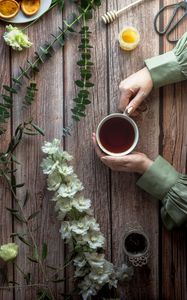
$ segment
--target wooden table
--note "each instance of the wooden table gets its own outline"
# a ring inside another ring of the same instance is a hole
[[[148,266],[136,269],[133,281],[121,289],[121,299],[154,300],[187,300],[186,267],[186,253],[187,245],[184,230],[169,233],[162,225],[159,210],[159,203],[135,186],[137,175],[111,172],[99,161],[94,152],[91,141],[91,135],[100,120],[109,113],[116,111],[119,97],[119,82],[129,75],[143,67],[143,60],[147,58],[169,50],[173,47],[164,39],[160,39],[155,33],[153,27],[153,18],[158,10],[160,5],[173,3],[173,0],[150,0],[125,14],[107,28],[101,21],[101,15],[108,10],[123,8],[124,3],[128,4],[133,1],[116,0],[104,1],[99,11],[96,10],[94,19],[91,23],[93,52],[95,87],[92,92],[92,102],[87,111],[87,116],[79,124],[75,123],[72,136],[63,140],[64,148],[73,155],[75,168],[85,187],[85,194],[92,199],[95,215],[106,238],[106,254],[115,264],[120,265],[125,260],[122,248],[124,232],[135,223],[140,224],[149,237],[151,245],[151,255]],[[53,58],[45,64],[36,79],[39,89],[35,103],[26,111],[22,110],[20,102],[24,94],[24,90],[15,98],[11,121],[7,125],[7,133],[0,138],[0,150],[5,149],[8,142],[17,125],[30,116],[34,116],[34,121],[45,129],[45,140],[50,140],[55,137],[61,138],[63,125],[68,125],[71,120],[71,114],[72,100],[76,92],[73,81],[79,78],[78,68],[75,64],[79,57],[77,49],[79,38],[75,35],[67,41],[63,50],[59,49]],[[186,173],[187,118],[186,83],[179,83],[151,93],[148,102],[149,109],[138,122],[140,130],[140,142],[137,149],[147,154],[153,159],[160,153],[176,167],[178,171]],[[26,210],[29,214],[35,210],[42,209],[40,217],[33,220],[33,226],[39,226],[37,233],[37,239],[40,244],[44,241],[48,242],[49,252],[48,263],[55,265],[62,265],[65,255],[64,246],[59,233],[59,225],[54,212],[54,204],[48,201],[51,196],[46,190],[46,182],[40,168],[42,154],[40,150],[44,138],[26,138],[17,151],[16,156],[22,164],[17,173],[17,181],[26,183],[27,187],[32,191],[32,199],[28,202]],[[58,26],[62,26],[62,16],[59,10],[55,9],[27,31],[34,44],[31,49],[18,53],[11,51],[4,43],[2,37],[5,27],[2,22],[0,26],[1,39],[0,50],[0,85],[10,82],[11,76],[17,74],[19,66],[23,67],[26,59],[32,57],[35,49],[50,38],[50,33],[56,33]],[[6,186],[1,181],[0,190],[0,209],[1,213],[0,228],[0,238],[1,244],[11,241],[10,234],[21,229],[19,223],[13,220],[5,208],[13,206],[11,196]],[[118,32],[127,24],[132,25],[140,30],[141,38],[141,44],[134,52],[126,53],[120,50],[117,40]],[[0,300],[23,300],[36,299],[35,289],[28,288],[11,291],[0,289]],[[35,264],[29,263],[25,258],[26,247],[20,242],[20,253],[16,261],[27,273],[30,269],[36,281],[40,281],[40,274]],[[57,299],[63,299],[57,293],[70,290],[72,284],[70,279],[65,285],[61,284],[52,286]],[[8,266],[8,272],[9,280],[13,279],[18,282],[23,282],[23,277],[18,270]],[[64,16],[68,15],[73,10],[72,6],[67,5]],[[184,32],[186,25],[185,21],[178,33]]]

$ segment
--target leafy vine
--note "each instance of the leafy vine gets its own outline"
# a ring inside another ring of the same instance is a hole
[[[23,183],[17,183],[15,174],[17,170],[16,168],[11,168],[16,164],[20,164],[17,159],[14,153],[17,148],[22,141],[25,135],[32,135],[34,136],[39,134],[44,135],[43,130],[36,125],[32,120],[30,120],[19,125],[15,131],[15,133],[10,142],[6,151],[0,154],[0,175],[5,181],[10,191],[11,191],[14,202],[13,208],[6,207],[7,210],[17,222],[20,222],[24,227],[18,232],[14,232],[9,236],[14,239],[18,239],[29,248],[31,255],[27,255],[27,260],[37,264],[42,274],[42,278],[41,282],[35,282],[31,272],[26,272],[14,261],[13,263],[14,267],[23,275],[24,283],[23,285],[18,282],[12,281],[8,281],[7,284],[0,288],[1,289],[11,289],[31,287],[36,288],[36,293],[37,299],[42,299],[55,300],[55,297],[50,287],[50,283],[59,283],[65,281],[64,277],[60,277],[61,273],[67,265],[71,262],[71,258],[69,256],[68,258],[63,266],[52,266],[47,264],[46,261],[48,253],[48,247],[46,242],[43,242],[41,249],[38,245],[35,238],[35,233],[38,229],[32,229],[30,222],[40,214],[40,210],[33,212],[28,216],[25,212],[25,208],[27,203],[31,196],[30,192],[27,190],[22,200],[17,195],[17,189],[23,188],[25,184]],[[6,280],[7,282],[6,274],[3,274]]]
[[[82,0],[79,6],[78,4],[80,14],[69,21],[64,20],[64,24],[63,28],[59,28],[59,32],[57,35],[51,34],[54,38],[52,42],[47,43],[39,48],[39,51],[35,52],[35,57],[33,61],[27,60],[28,65],[24,69],[20,67],[20,74],[16,78],[12,78],[12,81],[10,85],[3,85],[4,92],[0,94],[4,101],[0,103],[0,134],[3,134],[5,131],[4,125],[8,119],[11,115],[11,110],[13,106],[13,96],[18,93],[18,89],[23,85],[22,80],[24,77],[29,80],[31,80],[34,74],[38,73],[40,70],[40,65],[44,63],[47,59],[51,58],[55,51],[55,47],[58,43],[63,48],[65,41],[68,32],[74,32],[73,27],[83,18],[83,24],[82,28],[80,32],[82,36],[81,43],[79,47],[82,53],[82,59],[77,63],[80,67],[81,79],[76,81],[77,85],[82,88],[79,92],[77,98],[74,100],[76,104],[72,110],[74,119],[78,120],[86,114],[84,113],[86,105],[90,103],[89,99],[89,91],[86,89],[95,85],[89,81],[91,75],[90,68],[93,64],[90,60],[91,57],[90,52],[89,36],[90,32],[88,26],[86,26],[86,20],[92,17],[92,9],[101,4],[101,0]],[[25,98],[23,102],[24,105],[31,105],[34,100],[35,93],[37,90],[36,83],[31,82],[27,88],[27,92]],[[63,1],[57,0],[54,1],[54,5],[61,3],[63,8]],[[64,130],[64,133],[70,132],[69,128]]]
[[[80,32],[81,36],[81,44],[79,45],[79,49],[81,52],[81,58],[82,59],[77,62],[78,66],[80,66],[80,70],[81,80],[74,81],[79,88],[81,88],[77,96],[74,100],[75,104],[74,108],[72,109],[73,115],[72,117],[77,121],[79,121],[81,117],[85,117],[85,113],[86,105],[90,104],[89,96],[90,94],[88,90],[88,88],[92,87],[95,85],[91,82],[90,81],[91,76],[92,78],[91,67],[94,65],[91,61],[91,55],[90,50],[92,47],[89,42],[90,42],[89,37],[91,32],[90,32],[86,22],[86,16],[83,16],[83,27],[82,27]]]

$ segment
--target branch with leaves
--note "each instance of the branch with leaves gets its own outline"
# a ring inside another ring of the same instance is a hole
[[[90,45],[90,41],[89,39],[91,32],[90,32],[86,22],[86,16],[84,16],[83,19],[83,25],[80,32],[81,36],[81,44],[79,45],[79,49],[81,53],[81,59],[77,63],[80,68],[80,72],[81,78],[80,80],[75,81],[75,83],[80,89],[78,93],[76,98],[74,99],[75,105],[73,109],[72,108],[73,116],[71,117],[77,121],[79,121],[81,117],[85,117],[85,110],[87,105],[91,103],[89,99],[90,93],[87,89],[94,86],[94,84],[89,80],[92,76],[91,67],[93,66],[93,62],[91,60],[91,56],[90,49],[93,47]]]
[[[35,282],[31,272],[26,272],[15,261],[13,262],[14,266],[23,276],[25,284],[24,285],[13,281],[8,281],[8,285],[0,287],[0,289],[35,287],[36,289],[36,293],[37,299],[43,299],[54,300],[55,298],[50,287],[50,283],[59,283],[64,281],[65,279],[60,276],[61,272],[72,262],[72,258],[68,257],[63,266],[52,266],[47,264],[46,260],[48,253],[48,247],[46,242],[43,242],[41,249],[37,244],[35,237],[36,230],[31,228],[31,221],[39,215],[41,211],[35,211],[28,215],[25,212],[25,208],[27,203],[30,198],[30,193],[27,189],[25,195],[21,200],[17,193],[17,190],[24,187],[25,183],[16,183],[16,173],[17,169],[12,166],[15,165],[20,164],[15,155],[15,151],[21,142],[22,142],[25,135],[34,136],[39,134],[44,135],[43,130],[30,120],[19,125],[15,131],[15,133],[10,142],[6,151],[0,154],[0,175],[6,182],[10,191],[11,191],[14,205],[13,208],[6,207],[7,210],[18,223],[22,224],[22,228],[20,232],[14,232],[9,236],[14,239],[18,239],[29,248],[31,255],[27,255],[28,262],[29,261],[36,264],[43,275],[41,283]]]
[[[80,66],[81,80],[77,80],[76,83],[81,89],[78,94],[77,98],[74,100],[76,104],[72,111],[73,111],[73,118],[77,120],[86,115],[84,113],[86,105],[90,103],[89,97],[89,93],[87,89],[95,85],[88,80],[91,78],[91,72],[90,68],[93,64],[90,59],[91,58],[90,51],[89,36],[90,32],[88,26],[86,26],[86,20],[91,18],[93,9],[101,4],[101,0],[82,0],[78,6],[80,14],[67,22],[65,19],[63,28],[59,28],[59,33],[56,35],[51,34],[54,38],[53,41],[44,45],[39,48],[39,51],[35,52],[35,57],[33,61],[27,60],[27,65],[24,69],[20,67],[20,74],[16,78],[12,78],[12,81],[10,85],[3,85],[4,92],[0,94],[3,100],[0,104],[0,134],[3,134],[5,131],[4,125],[11,116],[11,110],[13,106],[13,99],[14,95],[18,93],[18,89],[20,89],[23,83],[21,79],[25,78],[32,81],[33,76],[40,71],[40,66],[55,53],[55,49],[56,45],[63,47],[67,36],[68,32],[75,32],[74,27],[82,18],[83,22],[83,25],[80,33],[82,37],[81,40],[81,44],[79,47],[82,53],[82,57],[78,64]],[[26,106],[33,104],[35,94],[37,90],[36,82],[31,82],[27,88],[27,92],[23,101],[23,105]],[[71,129],[70,130],[71,126],[64,130],[64,133],[70,133]],[[56,5],[58,1],[54,2],[54,5]],[[62,4],[63,7],[63,1]]]

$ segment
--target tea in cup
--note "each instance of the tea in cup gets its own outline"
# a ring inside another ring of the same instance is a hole
[[[137,126],[133,119],[129,117],[125,112],[124,114],[118,113],[113,113],[104,118],[99,124],[96,133],[96,139],[99,146],[102,151],[107,154],[111,156],[121,156],[126,155],[132,152],[136,146],[138,142],[139,138],[139,131]]]

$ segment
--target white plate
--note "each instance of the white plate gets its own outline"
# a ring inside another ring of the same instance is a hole
[[[50,6],[52,2],[52,0],[41,0],[41,3],[40,8],[37,13],[30,17],[27,16],[23,14],[24,13],[20,10],[19,12],[14,18],[6,20],[2,18],[0,18],[0,19],[9,23],[26,23],[34,20],[41,16],[43,13],[47,11]]]

